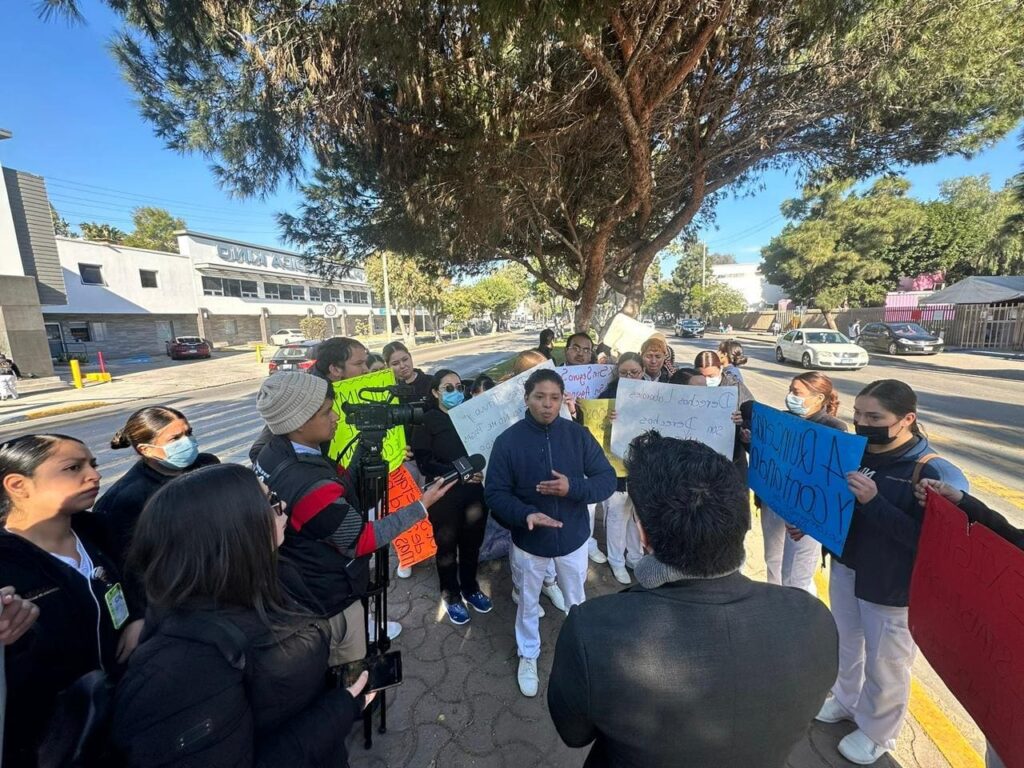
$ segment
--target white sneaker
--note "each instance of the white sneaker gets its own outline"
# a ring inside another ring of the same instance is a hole
[[[396,639],[401,634],[402,628],[400,623],[392,621],[387,621],[387,634],[389,639],[392,640]],[[376,642],[376,623],[371,619],[369,626],[369,642]]]
[[[847,720],[850,721],[854,720],[853,715],[844,707],[839,702],[834,696],[830,696],[825,701],[814,719],[821,722],[828,723],[836,723]]]
[[[408,567],[397,567],[396,573],[397,577],[401,579],[409,579],[412,575],[412,566]]]
[[[557,583],[549,585],[545,584],[542,588],[542,594],[548,597],[555,608],[563,612],[567,612],[567,609],[563,593]]]
[[[515,604],[518,605],[520,601],[520,598],[518,590],[514,589],[512,591],[512,599]],[[545,612],[542,605],[538,605],[539,609],[538,618],[541,618],[545,616]]]
[[[525,697],[536,697],[538,690],[538,686],[539,680],[537,670],[537,664],[535,659],[520,658],[517,677],[520,690]]]
[[[610,568],[616,580],[620,583],[626,585],[631,584],[631,578],[625,566],[620,566],[612,565]]]
[[[838,743],[838,750],[842,756],[851,762],[860,765],[872,765],[881,757],[889,752],[889,750],[877,744],[861,730],[857,729],[846,736]]]
[[[588,540],[588,556],[591,561],[600,564],[607,563],[607,556],[599,549],[597,541],[592,538]]]

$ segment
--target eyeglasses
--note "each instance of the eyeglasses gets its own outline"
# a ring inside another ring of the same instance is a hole
[[[593,347],[582,347],[578,345],[574,344],[568,347],[568,349],[576,353],[584,353],[589,355],[593,353]]]
[[[622,371],[620,372],[620,376],[633,379],[640,379],[643,375],[643,370],[634,370]]]
[[[276,492],[270,491],[267,496],[267,500],[269,505],[274,512],[276,516],[281,517],[285,516],[284,505]]]
[[[446,393],[451,393],[456,391],[460,392],[464,392],[464,384],[457,384],[457,385],[448,383],[450,384],[441,385],[440,390]]]

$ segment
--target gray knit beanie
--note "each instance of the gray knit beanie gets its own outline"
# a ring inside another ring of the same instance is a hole
[[[301,371],[284,371],[270,376],[264,381],[257,395],[257,410],[273,434],[282,435],[295,431],[316,414],[323,405],[329,391],[328,381]]]

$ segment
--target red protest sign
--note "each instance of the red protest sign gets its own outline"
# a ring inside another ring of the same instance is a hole
[[[930,492],[911,585],[909,618],[912,635],[933,668],[974,719],[1007,766],[1024,766],[1024,553],[979,523],[971,526],[962,510],[936,494]]]
[[[430,521],[424,519],[395,538],[393,542],[402,567],[408,567],[434,556],[437,550]],[[422,494],[408,469],[404,465],[391,472],[389,479],[389,514],[421,498]]]

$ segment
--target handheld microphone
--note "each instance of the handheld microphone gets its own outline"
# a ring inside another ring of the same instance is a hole
[[[455,481],[467,482],[477,473],[482,472],[486,464],[485,458],[480,454],[473,454],[472,456],[457,458],[452,463],[453,469],[441,477],[443,486]],[[436,479],[430,483],[436,482]]]

